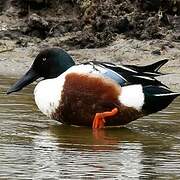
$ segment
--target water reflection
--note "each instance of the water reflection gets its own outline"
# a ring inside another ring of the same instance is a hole
[[[14,80],[1,77],[0,108],[0,178],[5,179],[62,179],[66,178],[77,179],[101,179],[105,178],[124,179],[180,179],[180,123],[180,97],[168,108],[164,111],[144,118],[130,124],[126,127],[122,128],[111,128],[98,131],[93,131],[89,128],[64,126],[47,118],[38,111],[34,103],[31,86],[23,91],[12,96],[5,96],[6,87]]]
[[[50,126],[50,132],[42,132],[40,136],[36,137],[34,140],[34,146],[36,150],[37,156],[36,163],[42,167],[43,171],[50,172],[50,170],[55,169],[59,167],[57,174],[61,174],[61,178],[70,178],[86,178],[110,178],[114,177],[118,178],[123,177],[140,177],[143,166],[141,162],[143,158],[142,148],[142,144],[138,141],[133,138],[135,136],[137,137],[141,135],[126,128],[119,129],[111,129],[92,132],[92,130],[87,128],[69,127],[61,125]],[[44,160],[51,163],[49,164],[44,164]],[[52,136],[48,137],[50,133]],[[40,170],[39,175],[42,174]],[[45,151],[42,149],[46,149]],[[49,176],[47,172],[47,176]]]

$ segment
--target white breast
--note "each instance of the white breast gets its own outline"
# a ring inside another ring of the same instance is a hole
[[[141,110],[144,103],[144,95],[143,90],[141,85],[128,85],[130,86],[126,86],[122,87],[121,95],[119,97],[120,102],[126,106],[128,107],[132,107],[139,111],[140,110]]]
[[[35,101],[38,107],[42,113],[43,113],[49,117],[50,117],[52,112],[56,112],[55,111],[59,105],[61,98],[61,92],[63,87],[64,81],[64,77],[63,79],[62,77],[60,82],[59,80],[57,84],[57,78],[53,79],[50,79],[44,80],[38,83],[34,91]]]

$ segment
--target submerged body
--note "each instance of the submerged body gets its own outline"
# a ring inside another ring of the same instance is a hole
[[[51,118],[59,121],[63,123],[82,126],[91,126],[94,128],[100,128],[104,126],[113,126],[124,125],[141,117],[161,110],[168,106],[179,93],[175,93],[171,91],[154,77],[161,75],[158,71],[161,66],[167,62],[167,60],[163,60],[148,66],[142,66],[142,67],[131,65],[117,66],[111,63],[101,62],[88,62],[80,65],[76,65],[70,56],[66,52],[61,49],[56,48],[52,48],[43,51],[37,56],[33,64],[28,72],[8,90],[7,94],[20,90],[24,87],[40,77],[44,77],[45,80],[38,83],[34,90],[35,100],[38,107],[44,114]]]

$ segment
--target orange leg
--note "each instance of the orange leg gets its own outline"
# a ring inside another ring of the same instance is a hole
[[[105,117],[110,117],[116,115],[118,112],[118,108],[114,108],[110,111],[100,113],[96,113],[95,117],[94,118],[92,128],[94,129],[99,128],[103,128],[104,126],[105,121]]]

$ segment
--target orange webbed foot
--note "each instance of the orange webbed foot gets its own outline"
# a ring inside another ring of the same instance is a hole
[[[108,111],[100,113],[96,113],[96,114],[94,118],[92,128],[95,129],[99,128],[103,128],[105,123],[105,117],[110,117],[116,115],[118,112],[118,108],[115,108],[110,111]]]
[[[103,128],[104,126],[105,120],[102,114],[103,113],[96,113],[96,114],[93,121],[93,126],[91,127],[96,128]]]

